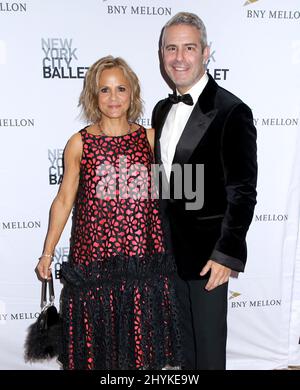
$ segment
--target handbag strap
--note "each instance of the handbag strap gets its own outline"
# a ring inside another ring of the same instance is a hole
[[[53,304],[55,299],[54,288],[54,286],[52,274],[51,275],[49,279],[43,279],[42,284],[42,308],[43,308],[48,304],[47,295],[47,286],[48,284],[49,294],[49,304]]]

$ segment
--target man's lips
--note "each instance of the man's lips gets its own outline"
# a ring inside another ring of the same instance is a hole
[[[173,66],[172,69],[177,72],[184,72],[190,70],[188,69],[190,68],[186,67]]]

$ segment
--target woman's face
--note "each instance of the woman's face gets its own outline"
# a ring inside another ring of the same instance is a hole
[[[122,70],[122,69],[116,67],[109,69],[105,69],[101,74],[99,81],[98,103],[103,119],[107,118],[112,119],[120,119],[127,118],[127,113],[130,106],[131,98],[131,89],[129,81],[126,78]]]

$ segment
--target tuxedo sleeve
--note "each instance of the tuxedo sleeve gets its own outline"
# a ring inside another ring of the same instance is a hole
[[[257,165],[256,131],[253,121],[252,111],[244,104],[239,104],[233,108],[227,116],[223,129],[222,140],[222,159],[227,202],[227,207],[224,218],[222,223],[221,234],[211,255],[211,259],[232,269],[239,272],[244,270],[247,256],[246,235],[253,216],[256,200]]]

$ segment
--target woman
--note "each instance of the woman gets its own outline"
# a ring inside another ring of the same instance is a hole
[[[180,337],[178,327],[178,317],[173,282],[175,267],[173,258],[165,252],[160,218],[158,212],[158,201],[152,196],[151,169],[153,154],[154,130],[144,128],[135,123],[141,113],[142,108],[138,78],[123,59],[109,56],[97,61],[87,72],[85,83],[79,102],[86,118],[91,124],[72,136],[66,145],[64,157],[65,167],[63,182],[51,208],[49,228],[45,241],[43,253],[37,267],[40,277],[45,278],[50,276],[51,257],[73,206],[74,210],[69,262],[63,264],[62,275],[64,286],[61,296],[61,312],[63,319],[63,350],[60,359],[65,369],[157,369],[180,365]]]

